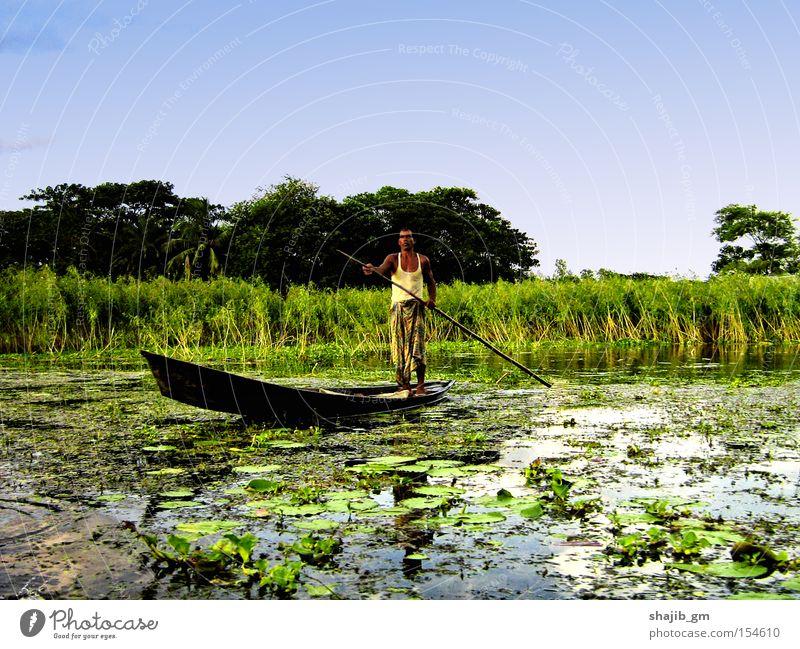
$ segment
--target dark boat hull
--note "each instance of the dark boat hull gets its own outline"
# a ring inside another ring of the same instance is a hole
[[[426,381],[427,394],[406,398],[390,396],[397,389],[395,385],[382,385],[365,387],[318,389],[283,386],[148,352],[142,350],[162,395],[186,404],[215,411],[237,414],[251,421],[274,421],[285,423],[329,421],[344,417],[385,413],[416,408],[433,404],[444,399],[454,381]]]

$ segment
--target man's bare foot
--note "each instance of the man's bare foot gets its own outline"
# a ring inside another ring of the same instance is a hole
[[[421,395],[428,394],[423,383],[422,385],[418,385],[415,392],[416,395]]]

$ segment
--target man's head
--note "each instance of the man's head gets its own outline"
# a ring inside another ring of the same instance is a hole
[[[399,235],[399,245],[402,250],[412,250],[414,245],[413,232],[408,228],[400,228]]]

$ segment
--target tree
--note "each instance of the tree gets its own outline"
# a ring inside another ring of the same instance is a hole
[[[153,276],[164,272],[165,261],[163,251],[181,199],[174,193],[172,183],[153,180],[144,180],[128,184],[104,183],[94,189],[93,204],[101,222],[100,239],[106,242],[103,249],[109,253],[105,266],[106,272],[115,277],[122,275],[142,277]]]
[[[90,219],[91,189],[79,184],[63,183],[54,187],[50,186],[32,191],[21,199],[37,201],[44,204],[19,212],[17,218],[18,228],[10,245],[19,247],[17,263],[37,267],[48,264],[57,274],[63,272],[71,265],[78,266],[82,257],[86,259],[87,245],[84,236],[88,217]]]
[[[224,251],[230,231],[224,209],[221,205],[210,205],[207,200],[198,198],[181,199],[176,215],[163,248],[167,255],[164,267],[164,274],[172,277],[201,278],[205,279],[218,274],[222,271]]]
[[[538,252],[536,244],[530,237],[515,228],[494,208],[478,201],[476,193],[470,188],[440,187],[414,193],[392,187],[384,187],[374,193],[364,193],[344,199],[344,207],[352,211],[366,226],[360,229],[362,241],[364,232],[374,233],[371,239],[377,258],[397,250],[397,233],[400,227],[409,227],[414,232],[417,246],[435,261],[436,281],[447,282],[459,280],[471,283],[493,281],[498,279],[515,280],[525,276],[540,262],[535,257]]]
[[[149,277],[173,271],[177,254],[181,254],[180,273],[170,273],[181,276],[187,254],[192,275],[207,277],[219,261],[216,254],[221,245],[220,237],[224,211],[220,205],[209,205],[205,198],[178,198],[171,183],[154,180],[143,180],[129,184],[107,182],[92,188],[77,184],[63,184],[32,190],[21,198],[39,203],[31,209],[3,213],[4,231],[0,237],[0,262],[5,266],[17,265],[50,266],[56,273],[63,273],[71,265],[80,271],[117,277],[122,275]]]
[[[716,260],[712,265],[713,272],[741,271],[754,274],[774,275],[784,273],[797,273],[800,268],[800,246],[792,217],[788,213],[758,211],[755,205],[745,206],[730,204],[716,212],[715,222],[719,225],[712,232],[723,245]],[[742,245],[749,241],[749,246]]]
[[[335,252],[324,246],[338,219],[336,202],[331,198],[318,195],[318,188],[309,182],[287,176],[283,182],[266,189],[260,197],[235,204],[230,212],[231,231],[228,240],[227,260],[225,271],[227,275],[245,277],[259,277],[270,286],[285,292],[291,284],[316,283],[315,274]]]
[[[555,260],[555,270],[552,279],[559,281],[578,281],[579,278],[569,269],[567,263],[564,259],[559,258]]]

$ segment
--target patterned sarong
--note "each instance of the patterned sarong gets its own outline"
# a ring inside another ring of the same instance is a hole
[[[396,369],[396,380],[400,386],[410,385],[412,371],[416,371],[420,366],[425,366],[425,308],[416,300],[410,299],[392,304],[390,320],[392,361]]]

